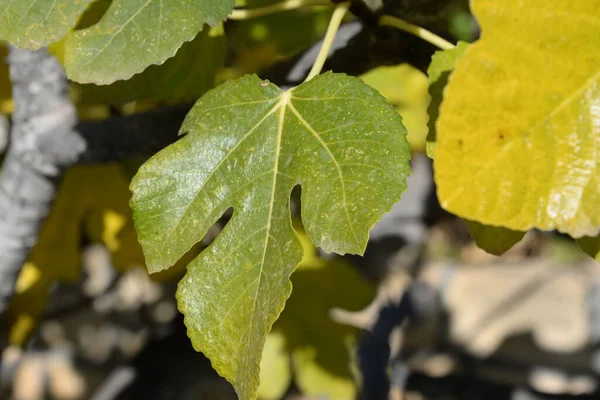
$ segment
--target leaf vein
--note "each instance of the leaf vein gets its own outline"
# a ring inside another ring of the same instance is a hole
[[[332,161],[338,174],[341,187],[345,213],[347,218],[348,224],[353,235],[355,240],[355,244],[359,242],[352,224],[349,212],[347,206],[347,198],[343,175],[340,166],[335,157],[327,145],[322,139],[319,133],[315,131],[313,127],[306,121],[293,105],[292,102],[288,102],[288,106],[292,112],[305,127],[317,140],[325,150],[328,154]]]
[[[279,108],[279,102],[267,112],[264,117],[259,120],[221,159],[206,178],[203,183],[201,187],[195,193],[200,193],[204,188],[208,182],[214,175],[214,174],[220,167],[231,155],[247,138],[251,136],[254,131],[270,116]],[[190,201],[183,212],[174,225],[172,229],[168,231],[167,236],[166,234],[167,241],[171,241],[173,234],[181,222],[181,221],[187,212],[194,202],[195,201]]]

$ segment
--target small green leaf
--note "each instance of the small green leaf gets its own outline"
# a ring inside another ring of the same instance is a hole
[[[135,100],[164,101],[174,102],[191,101],[198,98],[209,89],[214,87],[217,70],[223,66],[225,51],[225,37],[221,34],[211,34],[211,29],[205,27],[203,31],[191,42],[184,43],[175,56],[169,59],[163,65],[152,65],[142,72],[125,81],[117,81],[109,85],[81,84],[73,84],[73,91],[78,104],[112,104],[116,105]]]
[[[600,262],[600,236],[592,237],[587,236],[581,238],[577,240],[577,243],[583,252],[584,252],[591,257]]]
[[[500,256],[511,248],[523,238],[526,232],[514,231],[506,228],[486,225],[473,221],[465,220],[470,234],[478,247],[493,255]]]
[[[66,35],[69,29],[76,23],[79,16],[85,9],[90,0],[0,0],[0,41],[5,40],[18,47],[35,50],[48,45],[59,40]]]
[[[282,310],[291,290],[290,275],[302,257],[302,249],[291,223],[289,204],[292,187],[302,186],[302,219],[309,238],[328,252],[363,253],[370,228],[399,198],[406,185],[410,154],[400,116],[377,92],[358,79],[339,74],[326,73],[287,92],[252,75],[230,81],[206,93],[192,109],[181,129],[189,134],[159,153],[142,166],[132,183],[134,218],[149,270],[157,272],[170,266],[193,246],[228,208],[234,207],[233,217],[215,241],[188,266],[188,273],[180,283],[177,296],[194,347],[208,356],[218,372],[232,383],[241,399],[254,399],[258,385],[260,356],[266,335]]]
[[[469,45],[467,42],[458,42],[455,48],[438,51],[432,56],[432,61],[428,69],[430,102],[427,111],[429,116],[426,149],[427,155],[433,159],[434,155],[436,140],[436,129],[435,125],[439,115],[439,109],[443,99],[443,91],[453,70],[456,63],[463,55]]]
[[[65,67],[70,79],[82,83],[108,84],[121,79],[128,79],[135,74],[141,72],[150,65],[161,64],[174,55],[183,43],[191,40],[202,30],[205,23],[215,25],[226,17],[233,8],[233,0],[190,0],[183,2],[166,2],[162,0],[114,0],[100,22],[88,28],[74,32],[67,41]]]

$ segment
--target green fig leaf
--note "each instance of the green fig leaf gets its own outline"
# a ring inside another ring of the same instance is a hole
[[[142,166],[132,182],[134,220],[149,271],[156,272],[171,266],[198,241],[226,210],[233,207],[233,216],[216,240],[189,265],[187,274],[180,283],[177,296],[194,348],[206,354],[217,371],[231,382],[241,399],[254,399],[259,382],[259,363],[266,335],[281,312],[291,291],[290,275],[302,258],[302,248],[291,222],[289,203],[293,187],[300,185],[302,189],[302,219],[308,238],[328,252],[361,254],[365,249],[370,229],[399,199],[406,186],[406,178],[410,172],[410,153],[401,117],[381,95],[358,79],[341,74],[325,73],[287,92],[253,75],[229,81],[208,92],[199,100],[185,120],[181,131],[188,134],[156,155]]]
[[[152,65],[140,73],[125,81],[120,80],[108,85],[82,84],[72,84],[72,92],[77,104],[104,104],[121,105],[126,102],[143,100],[176,102],[193,101],[215,86],[217,70],[223,66],[225,55],[225,38],[223,34],[218,32],[217,28],[210,29],[206,27],[191,42],[184,43],[176,55],[161,65]]]
[[[17,47],[35,50],[62,39],[76,23],[79,17],[85,10],[90,0],[0,0],[0,41],[5,40]]]
[[[206,23],[215,26],[232,11],[234,0],[195,0],[168,2],[161,0],[114,0],[99,22],[85,29],[75,31],[68,39],[66,45],[65,68],[70,79],[82,83],[108,84],[118,80],[127,79],[154,64],[161,64],[174,55],[183,43],[190,41],[201,31]]]

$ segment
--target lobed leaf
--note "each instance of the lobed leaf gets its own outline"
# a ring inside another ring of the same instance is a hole
[[[0,41],[5,40],[17,47],[36,50],[59,40],[66,35],[70,28],[74,26],[78,18],[86,8],[90,0],[0,0]]]
[[[289,204],[292,187],[302,186],[302,220],[309,238],[328,252],[363,253],[370,228],[399,198],[406,185],[410,154],[400,116],[377,92],[357,79],[339,74],[326,73],[287,92],[253,75],[229,81],[201,97],[186,119],[181,131],[189,134],[159,153],[142,166],[132,182],[134,219],[149,271],[157,272],[173,264],[197,242],[227,209],[233,207],[234,215],[216,240],[189,265],[187,274],[180,283],[177,296],[194,347],[209,357],[217,371],[231,382],[242,400],[255,398],[258,382],[260,357],[266,335],[282,310],[291,290],[290,275],[302,257],[302,249],[291,223]]]
[[[472,8],[482,27],[482,38],[468,49],[459,61],[446,89],[437,126],[437,144],[435,152],[435,176],[440,202],[445,209],[462,217],[523,232],[534,227],[546,230],[558,229],[575,237],[598,234],[600,226],[600,180],[597,172],[600,155],[600,0],[581,1],[505,0],[500,7],[496,1],[473,0]]]
[[[233,8],[234,0],[191,0],[183,2],[167,2],[163,0],[114,0],[99,22],[85,29],[76,31],[67,39],[66,48],[65,68],[70,79],[82,83],[108,84],[121,79],[127,79],[154,64],[161,64],[174,55],[183,43],[191,40],[202,30],[205,23],[215,25],[226,17]]]

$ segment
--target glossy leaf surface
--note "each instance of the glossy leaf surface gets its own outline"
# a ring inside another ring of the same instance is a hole
[[[126,79],[154,64],[161,64],[174,55],[183,43],[191,40],[202,30],[205,23],[215,25],[226,17],[233,8],[234,0],[193,0],[182,2],[167,2],[163,0],[114,0],[99,22],[85,29],[76,31],[69,39],[66,44],[65,68],[70,79],[83,83],[109,84],[117,80]]]
[[[213,243],[188,266],[188,273],[179,284],[178,301],[195,348],[208,356],[219,373],[232,382],[241,399],[255,399],[258,382],[258,367],[266,335],[282,310],[291,290],[290,275],[302,257],[302,249],[291,223],[289,204],[292,187],[302,186],[302,220],[309,238],[326,251],[341,253],[363,253],[369,229],[400,198],[409,170],[409,150],[400,116],[378,93],[358,79],[339,74],[326,73],[287,92],[254,76],[248,76],[228,82],[209,92],[194,106],[181,128],[187,135],[155,156],[142,166],[132,183],[134,219],[149,270],[155,272],[169,267],[193,246],[228,208],[234,208],[233,217]]]

